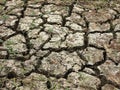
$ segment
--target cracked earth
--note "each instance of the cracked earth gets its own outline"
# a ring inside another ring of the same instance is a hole
[[[0,90],[120,90],[120,28],[120,1],[112,0],[106,3],[103,1],[92,1],[94,2],[75,0],[7,0],[5,3],[1,0],[0,3]]]

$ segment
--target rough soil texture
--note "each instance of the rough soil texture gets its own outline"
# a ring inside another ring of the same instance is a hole
[[[114,0],[105,1],[103,0],[94,1],[72,0],[7,0],[5,3],[5,0],[0,0],[0,90],[120,90],[120,1]]]

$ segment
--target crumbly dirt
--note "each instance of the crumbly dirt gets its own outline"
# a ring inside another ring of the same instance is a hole
[[[120,90],[120,0],[0,0],[0,90]]]

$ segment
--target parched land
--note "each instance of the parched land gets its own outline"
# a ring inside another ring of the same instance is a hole
[[[0,0],[0,90],[120,90],[120,0]]]

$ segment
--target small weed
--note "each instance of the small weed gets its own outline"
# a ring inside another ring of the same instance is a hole
[[[2,18],[5,22],[9,17],[8,15],[4,14],[2,17]]]
[[[0,13],[2,11],[3,7],[4,6],[0,6]]]
[[[79,73],[79,77],[80,75],[79,80],[85,80],[86,79],[84,75],[85,74]]]
[[[30,13],[33,15],[37,14],[33,11]]]
[[[33,21],[30,25],[30,27],[31,29],[36,27],[35,23]]]
[[[13,55],[17,54],[17,51],[13,50],[13,47],[10,45],[16,45],[16,43],[12,41],[7,41],[6,44],[5,44],[8,49],[8,52]]]
[[[57,90],[57,85],[55,83],[52,88],[49,90]]]
[[[43,77],[41,76],[37,79],[40,81],[45,81],[47,80]]]
[[[53,29],[49,29],[48,31],[49,33],[53,32]]]
[[[71,90],[68,88],[68,87],[64,89],[66,90]]]
[[[17,89],[18,86],[16,78],[13,78],[13,84]]]
[[[7,47],[9,45],[15,45],[16,43],[12,41],[7,41],[6,43]]]
[[[17,51],[14,51],[12,47],[11,46],[7,46],[8,50],[9,53],[13,55],[13,56],[17,54]]]

